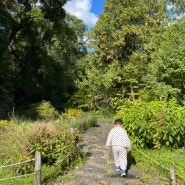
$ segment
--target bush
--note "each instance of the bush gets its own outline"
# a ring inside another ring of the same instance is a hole
[[[0,120],[0,130],[4,128],[4,127],[8,125],[8,120]]]
[[[25,161],[31,159],[35,157],[35,152],[40,151],[42,155],[42,164],[48,165],[52,165],[56,163],[61,163],[60,165],[61,169],[63,169],[74,160],[77,156],[75,145],[75,141],[79,136],[78,130],[74,130],[73,134],[70,133],[70,129],[64,129],[60,126],[47,123],[46,125],[45,123],[39,124],[36,123],[31,125],[14,125],[14,127],[10,128],[4,133],[1,136],[1,143],[0,148],[1,152],[0,159],[9,163],[14,163],[20,161]],[[27,163],[14,167],[14,171],[22,174],[34,171],[33,164]],[[65,160],[62,159],[65,158]]]
[[[48,120],[51,119],[55,118],[58,114],[58,113],[55,109],[51,104],[50,102],[42,101],[41,104],[40,102],[36,108],[37,112],[39,118]]]
[[[57,125],[45,124],[38,124],[35,129],[36,132],[29,136],[29,137],[24,147],[24,155],[26,156],[32,157],[34,156],[36,151],[40,151],[42,155],[42,164],[51,165],[55,164],[56,162],[61,160],[65,157],[68,156],[66,160],[60,164],[62,169],[63,168],[69,163],[76,158],[75,140],[78,136],[78,131],[74,130],[73,134],[71,134],[69,129],[67,130]]]
[[[68,108],[70,109],[67,109],[67,113],[69,116],[76,117],[80,116],[82,113],[80,110],[72,108]]]
[[[100,107],[98,110],[93,112],[93,114],[97,116],[98,118],[103,119],[107,119],[108,118],[109,119],[115,116],[116,112],[112,107]]]
[[[28,110],[25,111],[25,116],[29,117],[35,120],[39,118],[40,119],[42,119],[47,120],[56,118],[58,115],[58,113],[52,105],[51,103],[43,100],[43,101],[39,103],[33,104],[31,106]]]
[[[124,126],[131,138],[133,143],[140,147],[159,148],[164,145],[165,146],[170,146],[176,148],[185,146],[185,137],[184,133],[185,129],[185,108],[179,105],[173,100],[168,102],[164,101],[156,101],[148,102],[136,101],[132,102],[127,100],[123,106],[119,107],[119,110],[116,116],[118,118],[122,118],[124,122]]]

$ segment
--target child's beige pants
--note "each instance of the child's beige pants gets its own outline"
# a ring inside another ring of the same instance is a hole
[[[120,166],[121,170],[126,170],[127,166],[127,152],[126,148],[118,146],[112,146],[112,149],[114,158],[115,166]]]

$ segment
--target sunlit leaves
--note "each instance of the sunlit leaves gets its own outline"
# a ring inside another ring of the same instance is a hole
[[[152,60],[152,64],[149,69],[151,73],[151,75],[154,75],[157,81],[163,81],[166,85],[170,85],[173,88],[180,89],[177,91],[181,91],[184,95],[185,91],[184,81],[185,73],[185,63],[184,65],[185,57],[185,39],[184,37],[185,33],[184,24],[185,18],[180,18],[182,19],[176,22],[175,22],[169,26],[167,31],[165,33],[158,35],[153,39],[149,46],[155,50],[156,51],[151,54]],[[181,95],[178,97],[181,99]],[[151,70],[154,69],[156,70]],[[166,91],[167,93],[167,88]]]

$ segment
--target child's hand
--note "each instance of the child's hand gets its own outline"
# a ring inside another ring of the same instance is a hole
[[[131,147],[127,148],[128,153],[130,150],[131,152]]]
[[[106,150],[109,150],[110,148],[110,146],[106,146]]]

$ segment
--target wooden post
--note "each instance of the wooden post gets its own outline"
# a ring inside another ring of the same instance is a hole
[[[41,185],[41,152],[36,151],[35,156],[35,185]]]
[[[76,151],[77,156],[79,157],[80,155],[80,153],[78,145],[78,137],[75,138],[75,143],[74,143]],[[71,135],[75,134],[74,133],[74,129],[72,127],[71,129]]]
[[[176,185],[177,184],[175,170],[175,166],[170,166],[170,174],[172,182],[172,185]]]
[[[74,129],[72,127],[70,131],[71,133],[72,135],[74,133]]]

